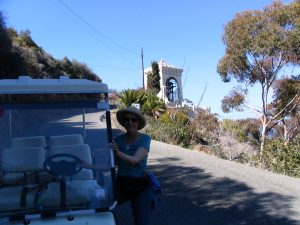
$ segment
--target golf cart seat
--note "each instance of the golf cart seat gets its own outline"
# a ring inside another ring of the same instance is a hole
[[[70,181],[66,181],[65,192],[66,194],[65,199],[65,203],[64,203],[66,207],[71,206],[87,206],[87,205],[95,195],[98,185],[96,180],[74,180]],[[44,207],[56,207],[62,204],[62,200],[61,185],[59,182],[52,182],[47,185],[47,187],[41,196],[41,202],[43,202]]]
[[[11,147],[15,148],[22,147],[46,147],[46,141],[44,136],[35,136],[31,137],[26,137],[12,138],[11,141]]]
[[[36,190],[35,188],[31,189],[34,191],[28,191],[24,192],[24,188],[26,188],[26,186],[12,186],[8,187],[5,187],[0,189],[0,211],[16,211],[22,209],[22,208],[27,209],[34,208],[34,198],[35,196]],[[24,197],[24,198],[21,197],[25,196]]]
[[[34,208],[34,197],[39,180],[39,174],[43,169],[43,164],[45,157],[44,148],[40,147],[27,147],[25,148],[12,148],[4,149],[2,153],[1,169],[3,174],[2,175],[2,182],[3,188],[0,189],[0,211],[15,210],[19,210],[23,208]]]
[[[66,207],[71,206],[86,206],[91,200],[95,195],[96,190],[100,188],[96,180],[94,179],[92,170],[86,169],[81,169],[77,174],[71,177],[66,176],[64,182],[63,187],[61,182],[52,182],[48,184],[46,189],[41,196],[41,200],[46,207],[54,207],[62,204]],[[47,150],[47,156],[50,160],[51,157],[58,158],[58,162],[60,160],[72,161],[71,155],[79,159],[79,160],[88,164],[92,164],[92,158],[90,148],[88,144],[79,144],[75,145],[54,146]],[[62,198],[62,188],[66,189],[65,190],[65,196],[66,197]],[[62,199],[64,199],[64,203],[62,203]]]
[[[47,147],[50,148],[54,146],[71,145],[83,144],[84,143],[83,140],[82,135],[78,134],[69,134],[71,135],[67,135],[51,136],[47,141]]]
[[[2,151],[1,170],[3,174],[2,179],[3,184],[14,185],[24,185],[29,183],[33,184],[38,182],[39,177],[39,173],[43,171],[43,163],[45,160],[45,155],[44,148],[40,147],[25,147],[21,148],[7,148]]]

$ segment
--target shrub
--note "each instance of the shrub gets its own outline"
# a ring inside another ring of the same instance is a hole
[[[189,117],[189,111],[183,108],[184,109],[169,109],[156,121],[152,120],[149,124],[147,131],[151,136],[154,139],[168,143],[183,146],[181,147],[192,148],[198,144],[202,144],[217,147],[218,143],[219,136],[218,129],[219,125],[215,115],[203,112],[198,112],[196,116],[192,118]]]
[[[260,126],[257,120],[255,119],[248,118],[248,119],[235,120],[225,119],[221,122],[221,127],[223,132],[226,133],[235,138],[240,142],[248,142],[252,144],[253,145],[257,145],[259,142],[260,134],[259,130]]]
[[[189,128],[193,135],[192,138],[196,143],[213,146],[214,147],[218,147],[219,145],[219,123],[217,118],[215,114],[213,114],[209,113],[204,110],[197,110],[196,114],[194,116],[191,120],[189,124]]]
[[[171,144],[178,145],[184,147],[189,148],[194,144],[192,140],[192,134],[189,129],[183,121],[186,121],[183,119],[184,115],[180,112],[179,111],[179,115],[174,114],[169,111],[168,112],[164,114],[157,120],[152,119],[148,119],[148,124],[146,132],[154,139],[160,141]],[[175,117],[170,117],[173,116]]]
[[[239,142],[236,138],[231,135],[227,133],[222,133],[219,139],[220,151],[222,152],[223,158],[237,161],[242,162],[244,161],[244,157],[247,156],[253,155],[255,152],[255,148],[249,144]]]
[[[253,163],[271,171],[289,176],[300,177],[300,137],[298,139],[292,142],[287,145],[285,144],[284,140],[278,139],[274,140],[269,140],[266,144],[264,151],[260,154],[257,155],[251,159]]]

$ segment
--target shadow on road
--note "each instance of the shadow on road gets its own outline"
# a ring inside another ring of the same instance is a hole
[[[162,184],[163,190],[163,194],[159,207],[152,212],[152,224],[155,225],[253,225],[295,225],[300,223],[287,217],[292,214],[290,208],[291,198],[273,193],[256,193],[249,187],[242,183],[226,178],[214,177],[200,168],[173,165],[175,161],[180,161],[180,158],[173,157],[159,159],[159,165],[151,165],[150,168],[159,178]],[[116,209],[116,216],[118,224],[127,225],[133,224],[130,205],[126,204]]]
[[[159,207],[153,211],[152,218],[153,225],[181,225],[185,224],[190,225],[258,225],[295,225],[300,223],[287,217],[292,214],[290,204],[291,198],[273,193],[256,193],[249,187],[242,183],[226,178],[214,177],[203,170],[198,168],[182,166],[174,166],[174,161],[180,161],[179,158],[174,157],[172,158],[165,158],[159,159],[159,165],[152,165],[150,169],[159,177],[163,187],[163,195]]]

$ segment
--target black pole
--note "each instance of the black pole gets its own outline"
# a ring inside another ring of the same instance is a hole
[[[143,83],[143,89],[145,89],[144,78],[144,68],[143,55],[143,48],[141,48],[141,52],[142,64],[142,69]]]

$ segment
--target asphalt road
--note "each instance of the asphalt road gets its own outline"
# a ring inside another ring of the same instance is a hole
[[[158,177],[162,183],[163,191],[163,195],[158,207],[152,213],[152,225],[293,225],[300,224],[300,179],[293,178],[276,174],[266,171],[215,157],[175,146],[153,141],[151,147],[149,158],[149,167]],[[116,218],[120,225],[133,225],[130,204],[125,204],[116,209]]]

